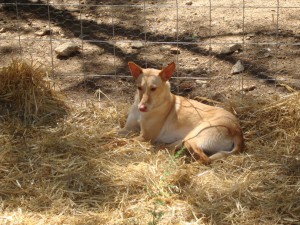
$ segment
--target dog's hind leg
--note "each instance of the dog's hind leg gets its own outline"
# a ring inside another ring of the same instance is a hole
[[[183,145],[182,140],[177,140],[179,141],[176,141],[167,145],[166,148],[172,150],[180,150],[180,149]]]
[[[209,157],[203,152],[203,150],[198,147],[196,142],[194,141],[196,140],[189,140],[184,142],[184,146],[188,149],[189,153],[191,154],[194,159],[202,161],[205,164],[209,164],[211,161]]]
[[[175,152],[179,151],[182,147],[183,145],[182,140],[179,140],[172,143],[168,144],[162,146],[163,149],[167,149],[170,153],[170,154],[174,155],[175,153]]]

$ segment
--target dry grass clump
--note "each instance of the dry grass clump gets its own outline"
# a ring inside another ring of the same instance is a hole
[[[233,156],[209,166],[202,165],[198,162],[191,162],[183,156],[177,158],[155,146],[130,139],[117,138],[116,132],[119,122],[123,123],[129,106],[122,104],[109,104],[104,109],[91,105],[74,109],[68,117],[61,121],[54,127],[32,127],[24,132],[24,128],[20,127],[13,131],[14,124],[0,123],[0,140],[1,144],[0,159],[0,187],[1,209],[0,224],[145,224],[150,225],[163,224],[296,224],[300,222],[299,192],[300,188],[299,176],[300,172],[299,145],[300,109],[299,92],[278,100],[260,99],[255,102],[251,99],[241,102],[235,101],[231,103],[240,118],[245,133],[247,152]]]
[[[13,59],[9,65],[0,69],[0,100],[1,108],[0,113],[6,115],[12,118],[18,118],[27,124],[39,123],[41,124],[50,122],[67,113],[67,107],[61,97],[50,88],[50,84],[47,80],[47,73],[39,64],[32,61],[30,63],[20,59]]]

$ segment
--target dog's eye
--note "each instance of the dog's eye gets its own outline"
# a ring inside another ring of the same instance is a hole
[[[137,86],[138,90],[140,90],[141,92],[142,88],[143,87],[138,86],[138,88]]]
[[[149,90],[154,91],[158,88],[154,87],[150,87],[152,88]]]

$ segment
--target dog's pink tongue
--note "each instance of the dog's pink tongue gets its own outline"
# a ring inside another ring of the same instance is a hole
[[[142,112],[147,112],[147,106],[145,105],[141,105],[140,107],[139,105],[139,110]]]

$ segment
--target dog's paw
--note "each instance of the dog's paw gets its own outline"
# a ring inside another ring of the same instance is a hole
[[[147,140],[141,135],[138,136],[133,139],[140,142],[147,142]]]
[[[120,137],[124,137],[128,136],[131,132],[131,131],[124,129],[120,129],[117,133],[118,136]]]

